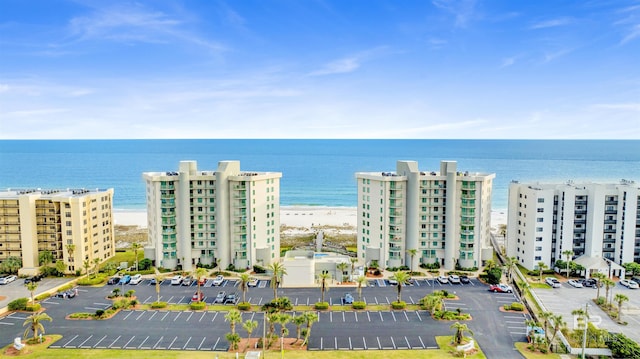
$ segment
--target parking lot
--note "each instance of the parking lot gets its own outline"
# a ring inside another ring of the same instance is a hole
[[[592,299],[596,298],[597,292],[597,288],[575,288],[571,286],[566,282],[562,282],[560,288],[535,288],[534,291],[543,303],[547,310],[557,314],[561,314],[566,322],[568,327],[574,329],[574,321],[571,312],[576,309],[584,309],[585,304],[589,303],[589,312],[592,320],[596,323],[599,328],[606,329],[612,332],[621,332],[637,342],[640,342],[640,290],[636,289],[630,289],[618,284],[610,290],[610,297],[614,297],[618,293],[626,295],[630,300],[623,304],[623,320],[628,322],[628,325],[624,326],[618,324],[609,318],[609,316],[593,303]],[[604,288],[600,288],[600,296],[604,297],[606,292]],[[613,304],[617,306],[614,300]]]
[[[106,285],[100,288],[80,287],[76,298],[66,299],[53,297],[41,302],[54,322],[45,324],[48,333],[60,333],[64,338],[56,343],[53,348],[108,348],[224,351],[229,348],[225,336],[229,331],[229,323],[224,320],[225,312],[208,311],[204,312],[157,310],[123,310],[109,320],[65,320],[66,315],[76,312],[92,312],[108,308],[112,302],[106,298],[116,286],[124,293],[132,289],[140,302],[149,303],[157,300],[156,286],[147,279],[136,285]],[[451,335],[450,323],[433,320],[427,311],[353,311],[352,310],[319,312],[319,322],[314,324],[308,350],[341,350],[427,349],[436,347],[435,335]],[[443,289],[456,294],[458,299],[445,301],[446,309],[453,310],[457,308],[472,315],[473,320],[467,322],[479,344],[488,357],[513,357],[513,342],[525,340],[525,315],[499,312],[498,307],[517,300],[513,293],[490,293],[486,285],[474,280],[467,284],[442,284],[436,281],[420,279],[402,288],[402,299],[409,303],[418,303],[420,299],[435,290]],[[388,304],[396,299],[397,287],[384,280],[372,280],[369,286],[362,289],[362,299],[371,304]],[[160,284],[160,300],[172,303],[189,303],[197,288],[195,282],[188,286],[172,285],[168,280]],[[6,345],[23,332],[22,323],[28,314],[15,313],[0,319],[0,345]],[[321,290],[317,288],[278,288],[278,296],[288,296],[294,305],[311,305],[320,300]],[[240,301],[242,296],[238,279],[227,279],[219,286],[214,286],[208,281],[201,287],[206,303],[212,303],[218,292],[236,293]],[[260,280],[257,286],[248,289],[247,300],[256,306],[269,302],[274,296],[268,280]],[[325,294],[325,300],[335,306],[341,304],[345,294],[350,292],[358,300],[357,288],[345,286],[332,286]],[[243,320],[250,319],[257,320],[261,328],[263,317],[261,313],[243,313]],[[290,333],[295,333],[295,326],[290,325]],[[242,329],[237,330],[245,336]]]

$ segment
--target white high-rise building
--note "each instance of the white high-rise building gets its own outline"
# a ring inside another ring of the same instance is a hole
[[[570,251],[574,253],[574,258],[582,256],[607,259],[619,264],[640,260],[640,202],[638,185],[631,181],[622,180],[619,184],[612,183],[606,184],[588,183],[576,184],[570,181],[563,184],[548,184],[511,182],[509,190],[509,202],[506,251],[508,256],[517,258],[518,262],[528,269],[535,269],[541,261],[551,269],[557,259],[568,260],[563,252]]]
[[[0,192],[0,263],[12,257],[19,257],[23,263],[18,273],[22,275],[34,275],[40,271],[39,256],[44,251],[49,251],[52,255],[53,262],[63,261],[65,273],[72,274],[78,271],[84,272],[83,262],[87,261],[92,268],[96,260],[102,262],[115,255],[114,230],[112,217],[113,189],[52,189],[46,190],[35,189],[9,190]]]
[[[181,161],[177,172],[147,172],[142,175],[146,183],[149,238],[150,243],[144,252],[157,266],[174,269],[180,264],[183,270],[190,271],[199,263],[208,265],[217,264],[221,269],[232,265],[237,268],[247,268],[256,264],[264,266],[280,258],[280,219],[279,197],[281,172],[254,172],[240,171],[240,161],[220,161],[216,171],[198,171],[196,161]]]
[[[439,172],[419,171],[417,161],[398,161],[396,172],[356,173],[358,188],[358,230],[357,241],[358,257],[364,259],[367,265],[375,261],[382,267],[397,267],[405,265],[415,269],[419,263],[438,263],[448,269],[454,269],[456,265],[463,268],[480,267],[483,260],[491,259],[493,254],[490,242],[491,196],[494,174],[459,172],[455,161],[441,161]]]

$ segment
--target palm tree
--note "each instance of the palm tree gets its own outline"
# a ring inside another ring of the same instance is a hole
[[[490,259],[485,261],[485,270],[488,271],[496,267],[496,264],[494,260]]]
[[[29,283],[25,284],[25,285],[27,289],[30,293],[31,297],[31,303],[34,304],[35,304],[34,297],[34,293],[38,286],[37,282],[31,281]]]
[[[498,234],[503,237],[505,237],[507,232],[507,225],[505,224],[500,224],[498,228]]]
[[[530,292],[530,285],[525,281],[518,281],[517,284],[518,288],[520,288],[522,297],[526,297]]]
[[[336,267],[340,272],[341,278],[342,278],[342,282],[346,282],[348,280],[348,276],[344,274],[347,269],[348,269],[349,265],[349,264],[345,262],[341,262],[337,264]]]
[[[252,332],[258,327],[258,322],[254,320],[246,320],[242,325],[245,330],[246,331],[248,336],[247,339],[247,344],[245,350],[248,349],[251,339]]]
[[[553,315],[550,317],[550,321],[552,324],[552,335],[548,341],[547,344],[547,351],[550,351],[551,344],[554,340],[558,332],[559,332],[565,327],[567,323],[563,320],[563,318],[561,314],[555,314],[557,315]]]
[[[249,274],[247,273],[242,273],[240,276],[240,288],[242,292],[243,297],[242,301],[246,303],[246,293],[248,289],[248,284],[251,279]]]
[[[292,318],[292,322],[296,325],[296,343],[299,339],[300,341],[301,333],[301,328],[304,323],[305,325],[306,319],[304,316],[305,315],[297,315],[299,316],[295,316]]]
[[[454,343],[459,345],[460,343],[461,345],[464,335],[465,331],[473,336],[473,332],[468,328],[466,324],[462,324],[458,322],[456,322],[450,326],[450,330],[451,329],[455,331],[454,336]]]
[[[543,322],[543,326],[545,334],[545,339],[547,339],[548,327],[550,319],[553,317],[553,313],[548,311],[544,311],[540,313],[539,312],[538,316]]]
[[[242,318],[241,314],[238,310],[234,309],[232,309],[225,315],[225,319],[229,321],[230,325],[230,329],[232,334],[236,334],[235,329],[237,323],[241,323],[242,322]]]
[[[578,327],[574,328],[575,329],[585,329],[581,326],[586,326],[589,318],[588,312],[584,309],[580,308],[579,309],[575,309],[570,313],[574,316],[578,316],[577,321]]]
[[[625,302],[629,301],[629,298],[625,295],[620,293],[616,293],[614,298],[618,305],[618,320],[621,321],[621,317],[622,313],[621,311],[623,302]]]
[[[239,335],[240,334],[232,333],[227,333],[226,335],[226,339],[228,340],[230,344],[230,348],[233,350],[237,350],[238,348],[238,343],[239,343],[241,339]]]
[[[198,299],[200,299],[201,295],[201,279],[205,276],[206,276],[208,272],[206,268],[198,267],[194,272],[194,277],[196,278],[197,284]]]
[[[29,332],[33,332],[33,336],[34,340],[38,335],[39,330],[43,333],[46,332],[42,323],[44,321],[52,321],[52,318],[43,312],[39,313],[35,313],[30,316],[26,318],[25,323],[24,321],[23,326],[28,326],[25,331],[23,335],[26,339]]]
[[[537,263],[539,274],[539,281],[541,281],[543,272],[548,266],[542,261],[541,261]]]
[[[18,271],[22,266],[22,260],[20,257],[12,256],[7,258],[2,262],[2,270],[11,274],[17,273]]]
[[[284,337],[288,334],[288,330],[286,326],[292,319],[291,315],[290,315],[283,313],[279,313],[275,316],[275,320],[280,326],[280,347],[282,355],[284,355]]]
[[[596,299],[600,297],[600,288],[602,285],[602,281],[607,278],[606,277],[603,273],[598,272],[591,274],[591,278],[595,279],[596,281],[597,295]]]
[[[307,344],[311,333],[311,329],[314,322],[318,321],[318,315],[314,312],[305,312],[303,315],[305,319],[306,327],[306,333],[305,338],[301,346],[303,346]]]
[[[100,258],[94,258],[93,262],[94,264],[94,274],[97,275],[99,271]]]
[[[614,285],[615,287],[615,282],[612,280],[608,278],[606,278],[602,280],[602,283],[605,287],[605,294],[606,292],[605,298],[605,302],[607,302],[610,306],[611,304],[611,303],[609,295],[610,290]]]
[[[88,259],[83,262],[83,266],[85,269],[85,274],[88,275],[89,273],[89,268],[91,267],[91,263]]]
[[[574,254],[575,253],[571,250],[566,250],[562,252],[562,255],[565,255],[567,258],[566,267],[567,265],[567,278],[569,278],[570,273],[569,275],[570,268],[569,263],[572,258]]]
[[[355,264],[357,263],[358,259],[358,258],[351,257],[350,259],[351,263],[351,272],[352,276],[355,271]]]
[[[48,250],[45,250],[40,252],[38,256],[40,266],[47,266],[51,263],[53,262],[53,255],[50,250],[49,252]]]
[[[401,271],[396,271],[391,277],[391,279],[393,279],[397,281],[397,302],[400,303],[401,301],[401,294],[402,286],[408,283],[410,276],[408,273]]]
[[[510,258],[507,258],[506,262],[508,277],[509,282],[513,281],[512,280],[513,273],[518,263],[517,258],[513,257],[508,257]]]
[[[443,304],[443,300],[442,296],[438,295],[429,295],[424,297],[421,301],[422,306],[428,311],[433,314],[433,313],[442,309]]]
[[[69,258],[69,262],[74,262],[73,257],[74,252],[76,247],[74,244],[67,244],[65,247],[67,251]]]
[[[135,266],[137,272],[138,270],[138,249],[142,246],[138,243],[133,241],[132,245],[132,249],[134,253],[135,261]]]
[[[410,272],[413,272],[413,260],[414,258],[417,254],[417,249],[408,249],[406,252],[409,254],[410,258],[410,264],[409,269],[410,267]]]
[[[287,274],[284,265],[278,262],[274,262],[274,263],[269,264],[268,269],[272,271],[271,286],[274,291],[274,299],[277,299],[277,289],[279,285],[282,278],[282,276]]]
[[[156,283],[155,284],[155,288],[157,295],[157,302],[160,302],[160,290],[161,288],[160,283],[162,282],[162,278],[160,275],[156,275],[155,278]]]
[[[356,281],[357,283],[357,290],[359,298],[359,301],[362,301],[362,288],[367,286],[368,281],[366,277],[364,276],[359,276]]]
[[[321,296],[321,302],[324,302],[324,298],[325,292],[328,288],[326,281],[329,279],[331,279],[331,275],[327,272],[323,272],[318,275],[319,282],[320,280]]]

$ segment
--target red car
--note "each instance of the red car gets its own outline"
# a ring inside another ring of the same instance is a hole
[[[204,293],[200,292],[201,293],[195,292],[191,299],[192,302],[202,301],[204,298]]]
[[[498,284],[496,285],[491,285],[489,289],[489,291],[495,292],[506,293],[512,293],[513,291],[512,287],[508,285],[502,284]]]

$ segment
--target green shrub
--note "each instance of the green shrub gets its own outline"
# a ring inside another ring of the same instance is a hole
[[[101,309],[97,309],[95,313],[95,317],[100,318],[104,317],[105,311]]]
[[[193,310],[202,310],[206,308],[206,302],[193,302],[190,304],[190,308]]]
[[[134,307],[139,304],[138,300],[134,299],[129,302],[129,306]]]
[[[90,278],[89,277],[85,277],[77,281],[77,284],[83,286],[96,285],[104,283],[108,276],[104,273],[100,273]]]
[[[239,302],[237,306],[238,310],[243,311],[247,311],[251,309],[251,303],[249,302]]]
[[[605,297],[601,296],[596,299],[595,298],[595,303],[600,306],[604,304],[605,304],[606,300]]]
[[[254,265],[253,268],[254,272],[257,274],[262,274],[267,272],[267,270],[265,268],[258,265]]]
[[[69,290],[73,288],[74,286],[74,284],[68,284],[63,286],[58,289],[58,292],[61,292]]]
[[[524,309],[524,305],[522,303],[514,302],[509,306],[510,311],[511,310],[518,311],[523,311]]]
[[[134,296],[135,292],[135,290],[129,290],[123,295],[128,298],[129,298]]]
[[[25,310],[31,312],[36,312],[40,310],[41,308],[41,304],[37,303],[33,304],[27,304]]]
[[[366,307],[366,302],[362,301],[354,301],[352,304],[352,308],[357,310],[360,309],[365,309]]]
[[[151,303],[151,308],[153,309],[157,309],[166,308],[167,306],[167,302],[156,302],[158,301]]]
[[[73,313],[69,315],[69,318],[76,319],[83,319],[92,318],[93,316],[93,314],[84,312],[81,312],[77,313]]]
[[[623,334],[617,333],[609,336],[608,338],[607,345],[611,350],[614,357],[619,358],[640,358],[640,345]]]
[[[26,310],[26,307],[29,300],[28,298],[18,298],[8,304],[8,309],[11,310]]]
[[[406,308],[406,302],[404,301],[399,301],[401,302],[395,301],[391,303],[392,310],[393,309],[397,309],[395,310],[404,309]]]
[[[314,307],[315,307],[316,310],[327,310],[329,307],[329,303],[327,302],[317,302]]]
[[[51,294],[49,293],[44,293],[35,297],[36,302],[37,301],[41,301],[51,297]]]

